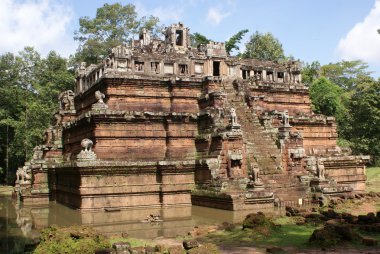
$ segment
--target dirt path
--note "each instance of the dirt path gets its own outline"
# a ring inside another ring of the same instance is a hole
[[[338,248],[328,250],[314,249],[309,249],[301,250],[290,247],[283,247],[284,253],[293,254],[380,254],[380,248],[353,249],[354,248],[342,248],[336,247]],[[249,247],[227,246],[219,246],[221,253],[226,254],[267,254],[266,248],[260,247]]]

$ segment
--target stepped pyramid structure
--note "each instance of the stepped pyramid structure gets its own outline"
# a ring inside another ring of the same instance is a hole
[[[190,46],[189,29],[179,23],[164,29],[165,40],[152,39],[148,31],[142,31],[140,39],[127,46],[122,45],[112,49],[112,53],[99,65],[82,63],[78,69],[75,91],[65,91],[60,96],[60,109],[55,115],[55,123],[47,130],[44,144],[35,148],[34,158],[19,170],[15,190],[24,203],[44,203],[53,200],[73,208],[87,210],[200,205],[233,210],[249,209],[255,207],[271,207],[275,201],[291,201],[308,198],[314,193],[328,195],[365,190],[365,163],[370,159],[366,156],[354,156],[337,146],[336,122],[334,118],[312,113],[308,89],[302,82],[299,63],[292,61],[284,63],[258,61],[253,59],[241,59],[227,55],[224,44],[214,42],[194,48]]]

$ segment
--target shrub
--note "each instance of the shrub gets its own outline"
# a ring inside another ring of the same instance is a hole
[[[34,253],[38,254],[39,253],[47,254],[72,253],[92,254],[97,249],[110,247],[110,243],[105,239],[106,238],[92,229],[92,228],[84,226],[73,226],[65,228],[60,228],[56,226],[51,226],[42,230],[40,238],[42,240],[35,250]]]

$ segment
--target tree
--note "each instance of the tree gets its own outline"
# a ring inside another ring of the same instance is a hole
[[[376,165],[380,165],[380,88],[380,81],[366,81],[356,87],[352,96],[349,106],[351,131],[350,132],[350,139],[352,143],[352,149],[355,154],[368,154],[372,156],[373,161]]]
[[[97,9],[96,17],[92,19],[86,16],[79,19],[79,30],[75,32],[74,39],[80,42],[80,45],[74,58],[76,62],[85,61],[89,63],[98,63],[98,56],[106,56],[111,48],[132,41],[135,34],[137,34],[144,28],[152,31],[154,35],[158,33],[159,28],[158,25],[159,19],[153,16],[138,18],[135,6],[132,4],[128,4],[124,6],[119,3],[113,4],[104,4],[103,7]]]
[[[322,66],[320,69],[320,75],[326,77],[334,83],[346,90],[351,90],[355,88],[359,83],[365,80],[372,79],[368,70],[368,65],[360,60],[353,61],[343,61]]]
[[[43,133],[50,123],[53,112],[57,109],[57,98],[59,93],[64,90],[72,89],[75,82],[74,73],[67,70],[67,60],[61,57],[54,51],[50,52],[46,58],[41,57],[39,53],[32,48],[27,47],[17,55],[10,53],[0,55],[0,92],[1,96],[0,103],[0,167],[6,169],[11,169],[13,176],[17,166],[21,165],[24,161],[30,158],[34,146],[42,142]]]
[[[302,70],[302,77],[303,83],[309,86],[312,84],[315,79],[317,79],[320,75],[320,69],[321,67],[319,62],[318,61],[314,61],[310,64],[307,63]]]
[[[248,28],[240,31],[228,39],[225,43],[225,47],[228,54],[229,56],[231,52],[231,51],[235,49],[235,50],[239,50],[239,46],[238,45],[242,39],[242,38],[245,34],[249,32]]]
[[[196,32],[196,33],[190,35],[190,40],[191,46],[196,47],[198,47],[198,45],[203,44],[208,44],[210,41],[210,39],[209,39],[205,36],[201,34]]]
[[[312,84],[310,88],[310,96],[312,103],[314,111],[319,114],[323,114],[329,116],[333,116],[340,119],[344,111],[344,107],[341,96],[343,92],[343,89],[333,83],[324,77],[320,77],[322,78],[315,79]]]
[[[339,138],[337,143],[342,146],[349,146],[350,142],[350,133],[352,132],[351,125],[349,121],[350,115],[349,116],[348,106],[350,98],[350,94],[340,87],[324,77],[320,77],[315,79],[310,86],[310,96],[312,104],[313,110],[315,113],[322,114],[329,116],[334,116],[336,120],[337,124],[337,130]]]
[[[285,60],[285,57],[282,45],[277,38],[276,38],[270,33],[261,34],[257,30],[250,38],[246,45],[246,49],[243,55],[244,58],[253,58],[261,60],[278,61]]]

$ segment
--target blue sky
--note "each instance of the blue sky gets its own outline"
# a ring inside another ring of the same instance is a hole
[[[159,17],[162,24],[168,25],[180,21],[190,28],[190,32],[198,32],[216,41],[224,41],[239,30],[247,28],[250,32],[242,41],[248,40],[249,35],[256,31],[265,32],[271,32],[283,45],[286,55],[292,55],[296,58],[306,62],[317,60],[324,64],[338,61],[342,59],[349,60],[360,59],[369,63],[371,70],[375,72],[373,76],[380,76],[380,35],[376,33],[376,29],[380,27],[380,0],[246,0],[162,0],[158,1],[148,0],[123,1],[81,0],[2,0],[0,4],[0,28],[2,35],[0,42],[0,54],[6,51],[17,52],[27,45],[31,45],[43,53],[53,49],[66,56],[75,51],[78,44],[72,40],[73,33],[78,27],[79,17],[85,16],[94,17],[97,9],[105,3],[119,2],[123,4],[131,3],[136,5],[139,15],[154,15]]]

